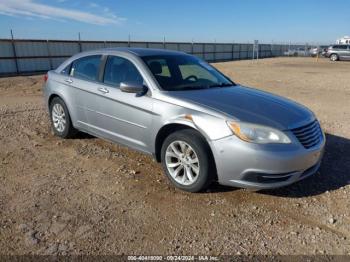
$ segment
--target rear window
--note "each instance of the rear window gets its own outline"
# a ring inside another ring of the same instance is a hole
[[[70,74],[71,76],[86,80],[96,81],[98,79],[98,75],[101,59],[101,55],[92,55],[94,56],[89,56],[78,59],[73,62]]]

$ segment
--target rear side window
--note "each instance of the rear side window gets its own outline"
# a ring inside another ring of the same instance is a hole
[[[70,73],[71,68],[71,64],[70,64],[64,68],[61,72],[61,74],[65,75],[69,75]]]
[[[345,45],[336,45],[338,46],[334,46],[333,48],[343,50],[347,49],[347,46]]]
[[[94,56],[89,56],[78,59],[73,62],[70,75],[84,80],[88,80],[95,81],[98,79],[98,75],[101,59],[101,55],[92,55]]]
[[[104,75],[104,83],[115,86],[115,87],[119,87],[121,82],[128,82],[137,83],[142,85],[143,83],[143,79],[141,75],[138,70],[133,63],[126,59],[121,57],[113,56],[109,56],[106,63]]]

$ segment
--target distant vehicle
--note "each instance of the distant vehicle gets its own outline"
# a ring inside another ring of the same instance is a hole
[[[327,50],[326,57],[330,58],[331,61],[346,60],[350,60],[350,45],[332,45],[334,46],[330,46]]]
[[[309,56],[310,54],[309,50],[302,47],[294,49],[290,49],[284,52],[284,55],[287,56]]]
[[[49,71],[45,78],[44,91],[54,133],[61,138],[71,137],[79,130],[110,140],[153,155],[163,166],[166,175],[173,184],[181,189],[192,192],[204,190],[214,180],[224,185],[256,189],[265,189],[285,186],[315,174],[319,168],[325,145],[325,136],[315,115],[307,108],[290,100],[258,90],[238,85],[201,59],[181,52],[165,50],[134,48],[115,48],[80,53],[70,58],[55,70]]]
[[[329,47],[325,47],[325,49],[324,47],[321,53],[322,56],[326,57],[327,52],[328,48]]]
[[[312,57],[316,57],[318,55],[320,56],[325,54],[328,47],[326,46],[318,46],[310,49],[310,54]]]
[[[336,44],[350,44],[350,36],[344,36],[344,37],[337,40],[336,39]]]
[[[316,48],[311,48],[310,50],[310,54],[312,57],[316,57],[318,54],[319,56],[322,51],[319,47],[314,47]]]

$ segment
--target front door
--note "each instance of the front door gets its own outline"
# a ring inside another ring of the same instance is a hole
[[[94,95],[94,99],[85,101],[85,107],[89,108],[88,121],[90,128],[94,133],[114,141],[122,143],[143,151],[147,151],[151,148],[148,129],[151,127],[153,114],[153,103],[152,98],[149,94],[139,95],[132,93],[128,93],[122,92],[119,88],[121,82],[134,82],[143,84],[144,80],[138,70],[132,62],[125,58],[117,56],[109,56],[107,59],[104,72],[102,79],[102,83],[96,85],[91,91]]]

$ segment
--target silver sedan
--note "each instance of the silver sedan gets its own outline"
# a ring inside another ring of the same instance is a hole
[[[320,165],[325,143],[325,136],[314,114],[305,107],[285,98],[236,84],[209,64],[193,56],[180,52],[151,49],[127,48],[115,48],[80,53],[70,58],[55,70],[49,71],[45,77],[44,94],[49,111],[54,132],[58,136],[65,138],[73,137],[78,130],[115,142],[152,155],[162,164],[166,175],[173,184],[180,189],[192,192],[202,191],[214,181],[224,185],[255,189],[269,189],[288,185],[316,173]]]

